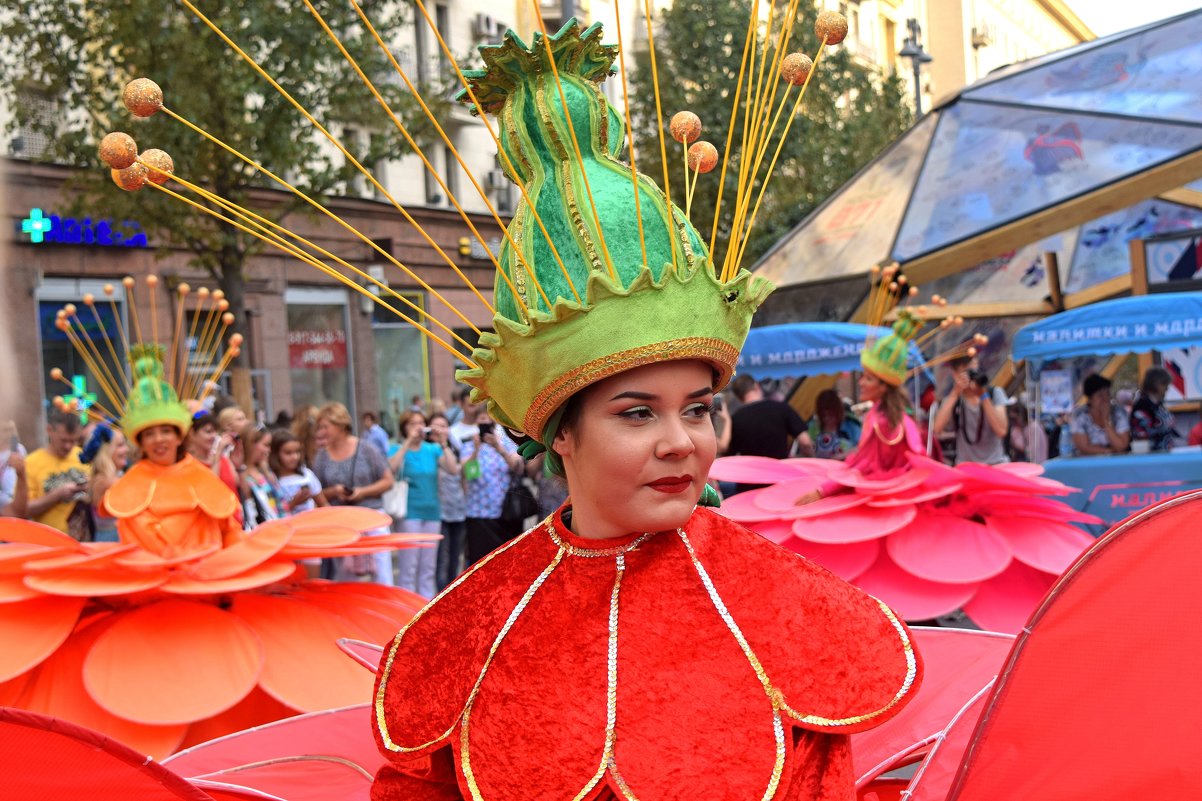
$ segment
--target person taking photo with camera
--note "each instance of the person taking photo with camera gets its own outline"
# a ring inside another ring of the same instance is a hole
[[[1008,422],[1003,395],[1000,390],[990,393],[988,376],[979,370],[974,359],[966,357],[949,361],[948,365],[952,372],[953,380],[951,391],[940,405],[933,422],[935,436],[942,434],[951,422],[955,427],[955,464],[970,462],[986,464],[996,464],[1008,461],[1005,451],[1004,442],[1008,429]]]

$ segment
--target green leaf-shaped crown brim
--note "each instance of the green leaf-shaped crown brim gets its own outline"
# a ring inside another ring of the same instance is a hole
[[[532,45],[528,45],[512,30],[507,30],[500,44],[481,46],[479,51],[486,65],[485,69],[463,71],[480,105],[473,112],[497,113],[516,86],[543,72],[551,72],[547,45],[541,32],[535,32]],[[556,33],[546,37],[555,60],[555,67],[560,75],[574,75],[589,80],[600,80],[612,74],[612,65],[618,53],[617,45],[601,45],[602,29],[600,22],[585,28],[573,17]],[[457,94],[456,99],[471,104],[466,88]]]
[[[700,359],[714,366],[717,376],[715,389],[725,386],[731,376],[755,311],[772,288],[770,282],[744,271],[729,282],[721,285],[707,265],[687,270],[665,269],[658,283],[646,267],[625,289],[616,285],[603,274],[595,273],[588,282],[583,304],[560,300],[549,314],[534,314],[526,325],[498,315],[494,319],[496,334],[486,333],[472,356],[478,367],[458,373],[458,379],[472,386],[474,402],[488,401],[490,414],[504,425],[541,441],[548,418],[575,393],[593,383],[640,366],[669,360]]]

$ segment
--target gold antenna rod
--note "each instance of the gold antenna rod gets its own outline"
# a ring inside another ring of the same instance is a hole
[[[265,242],[314,267],[376,303],[385,307],[402,319],[417,328],[454,356],[470,365],[475,366],[473,361],[456,350],[437,335],[423,325],[382,300],[354,281],[326,265],[307,253],[279,238],[272,239],[218,212],[163,186],[152,184],[156,188],[192,206]]]
[[[119,408],[122,404],[122,396],[114,392],[113,388],[108,385],[106,380],[83,343],[75,332],[69,319],[63,316],[58,324],[59,329],[64,333],[86,366],[93,374],[110,403]],[[73,387],[70,382],[65,382]]]
[[[753,0],[752,12],[749,16],[748,26],[740,68],[733,100],[731,117],[728,127],[726,141],[722,159],[722,165],[709,246],[712,262],[715,247],[724,190],[734,132],[738,116],[743,85],[743,80],[749,56],[753,52],[756,33],[756,23],[758,19],[759,0]]]
[[[191,288],[187,283],[179,283],[176,289],[175,322],[171,344],[169,371],[169,382],[179,391],[182,387],[182,382],[177,382],[178,360],[178,348],[182,331],[182,324],[185,314],[184,301]]]
[[[126,276],[122,281],[127,293],[127,300],[133,322],[133,332],[140,343],[144,341],[137,312],[137,306],[135,296],[135,282],[132,277]]]
[[[636,218],[643,265],[649,267],[641,212],[640,189],[636,162],[635,145],[631,115],[625,61],[625,47],[622,35],[620,0],[614,0],[614,6],[619,52],[619,58],[623,96],[623,100],[631,177],[634,195]]]
[[[89,293],[84,295],[84,303],[91,311],[92,317],[101,333],[113,362],[114,369],[120,371],[120,380],[117,385],[126,392],[130,389],[127,375],[123,369],[122,361],[120,359],[96,308],[94,296]]]
[[[180,0],[185,5],[230,47],[304,116],[377,189],[435,251],[486,307],[490,314],[495,314],[495,309],[445,252],[410,214],[340,142],[253,59],[188,0]],[[405,270],[440,300],[447,304],[445,299],[413,272]],[[274,175],[235,151],[231,151],[275,179]],[[479,333],[478,328],[460,314],[461,318]],[[520,297],[515,297],[525,313],[524,303]],[[310,200],[318,208],[324,207]],[[389,254],[388,258],[399,265]],[[448,304],[452,311],[458,311]]]
[[[338,263],[364,280],[423,315],[470,351],[473,346],[420,306],[391,287],[311,241],[283,226],[185,179],[174,173],[171,179],[193,192],[229,211],[274,239],[278,238],[270,229],[274,228],[296,241],[316,251],[321,255]],[[149,169],[156,169],[148,164]]]
[[[67,304],[64,309],[67,318],[72,325],[78,328],[77,336],[82,344],[86,346],[88,350],[79,354],[83,357],[88,358],[93,362],[90,366],[98,380],[103,380],[108,386],[108,393],[112,402],[120,406],[118,399],[123,397],[121,384],[117,381],[105,362],[103,356],[95,342],[87,333],[85,325],[77,313],[77,307],[73,304]]]
[[[552,238],[548,232],[525,185],[516,177],[520,175],[502,144],[477,97],[470,83],[460,68],[454,55],[440,33],[421,0],[413,0],[424,17],[443,51],[483,122],[508,170],[526,203],[527,207],[543,235],[545,241],[551,249],[577,302],[582,302],[578,293]],[[377,34],[376,39],[385,50],[399,71],[399,67]],[[371,26],[366,17],[355,2],[354,6],[369,27]],[[415,95],[421,103],[420,94],[415,92]],[[427,108],[427,114],[432,116]]]
[[[644,0],[644,13],[649,46],[649,53],[656,112],[657,131],[664,185],[663,187],[666,200],[664,219],[670,242],[676,242],[676,231],[673,217],[674,213],[672,204],[661,101],[658,79],[657,62],[654,43],[654,17],[650,0]],[[677,270],[677,258],[676,247],[671,247],[673,272]]]
[[[428,160],[423,150],[410,134],[399,118],[355,59],[309,0],[304,0],[305,5],[382,108],[430,174],[437,182],[472,233],[481,244],[494,267],[515,296],[517,291],[510,278],[504,271],[483,236],[477,229],[444,179]],[[504,234],[514,248],[514,252],[549,309],[551,304],[536,275],[521,252],[509,236],[506,226],[494,212],[493,216]],[[485,196],[485,201],[491,211],[492,207]]]

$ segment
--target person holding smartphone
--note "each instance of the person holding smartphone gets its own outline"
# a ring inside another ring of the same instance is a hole
[[[15,432],[15,425],[9,420],[4,427],[9,429],[7,450],[0,452],[0,516],[22,518],[26,516],[28,493],[25,463],[25,452]]]
[[[518,534],[519,530],[509,530],[502,520],[502,506],[512,475],[522,469],[524,462],[515,444],[485,412],[481,411],[477,416],[476,433],[465,441],[462,455],[466,505],[466,561],[469,566]]]
[[[47,446],[31,452],[24,462],[29,495],[26,513],[29,518],[67,533],[69,516],[76,503],[86,499],[90,470],[80,460],[79,434],[80,424],[77,414],[56,410],[49,413],[46,430]]]

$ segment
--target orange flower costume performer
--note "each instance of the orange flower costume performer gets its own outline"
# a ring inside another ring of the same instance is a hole
[[[119,543],[81,543],[57,531],[26,520],[0,520],[0,703],[63,718],[102,732],[146,754],[161,758],[183,746],[287,716],[367,701],[371,682],[337,647],[341,636],[383,643],[420,605],[421,599],[391,588],[306,581],[295,560],[409,546],[414,537],[361,538],[362,533],[380,526],[379,515],[359,510],[317,511],[243,531],[237,517],[238,499],[214,473],[181,450],[192,417],[164,373],[162,346],[123,343],[130,356],[132,379],[110,369],[73,306],[61,311],[58,321],[105,389],[108,402],[121,409],[120,428],[139,447],[143,457],[109,488],[101,504],[117,521]],[[216,374],[237,354],[240,337],[234,334]],[[211,319],[229,321],[218,296],[207,310]],[[180,307],[190,289],[181,284]]]
[[[1017,633],[1060,573],[1093,541],[1071,522],[1099,522],[1046,495],[1065,495],[1073,489],[1040,476],[1040,466],[1022,463],[991,466],[967,463],[951,468],[927,457],[918,425],[905,413],[905,398],[901,388],[907,378],[907,348],[922,326],[920,310],[902,309],[891,333],[868,345],[861,354],[860,396],[875,405],[866,415],[858,450],[842,463],[822,459],[771,460],[743,457],[728,457],[715,463],[715,477],[773,486],[745,492],[724,502],[723,514],[812,559],[885,601],[908,621],[935,618],[960,608],[985,630]],[[887,267],[870,303],[881,316],[905,287]],[[973,354],[980,340],[974,340],[935,360]]]
[[[501,45],[481,48],[489,69],[471,73],[467,97],[478,111],[497,113],[508,160],[539,207],[520,206],[512,226],[529,233],[501,253],[502,267],[518,287],[497,279],[495,329],[473,353],[476,368],[460,373],[497,420],[531,438],[524,451],[542,451],[567,480],[570,499],[556,514],[478,562],[420,613],[386,650],[378,679],[375,713],[377,739],[390,764],[378,773],[372,796],[378,801],[580,799],[835,799],[852,795],[848,734],[878,725],[900,710],[916,687],[921,669],[906,628],[884,604],[710,510],[699,507],[716,446],[710,415],[713,393],[728,382],[753,313],[771,286],[742,270],[723,277],[694,227],[652,182],[617,160],[623,127],[596,84],[609,70],[617,48],[600,44],[600,25],[583,30],[574,22],[528,47],[510,31]],[[574,231],[550,242],[534,230]],[[587,183],[599,213],[593,217],[584,188]],[[572,136],[579,138],[583,156],[573,155]],[[540,308],[541,293],[556,302]]]

